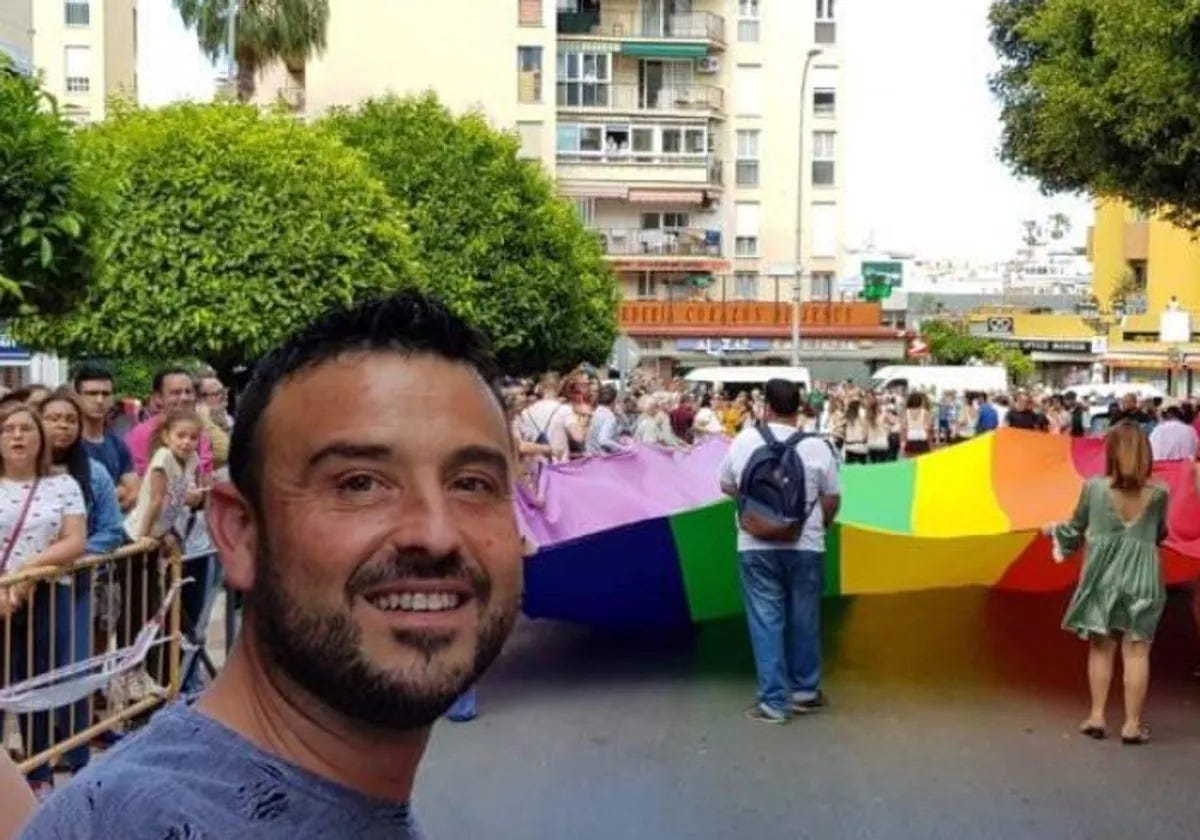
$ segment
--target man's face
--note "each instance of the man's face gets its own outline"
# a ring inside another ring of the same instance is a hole
[[[521,592],[521,545],[512,508],[512,451],[503,414],[477,375],[468,367],[433,357],[375,353],[350,355],[294,376],[278,387],[257,431],[263,448],[258,558],[250,615],[266,658],[298,684],[346,717],[387,729],[409,729],[431,725],[498,654],[515,621]]]
[[[165,411],[194,409],[196,401],[194,387],[190,377],[183,374],[173,374],[163,378],[161,389],[157,394],[161,408]]]
[[[79,391],[85,415],[92,420],[102,420],[106,418],[114,403],[113,383],[109,380],[99,379],[97,380],[84,380],[79,383]]]

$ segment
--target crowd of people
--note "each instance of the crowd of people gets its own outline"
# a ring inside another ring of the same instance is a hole
[[[132,416],[116,404],[112,374],[96,367],[79,368],[70,386],[52,389],[35,385],[0,395],[0,575],[38,568],[68,568],[87,555],[104,555],[146,539],[160,540],[176,551],[207,542],[202,515],[207,489],[225,471],[232,425],[225,387],[211,372],[200,376],[179,368],[162,369],[155,377],[147,411]],[[45,586],[23,584],[0,591],[0,612],[10,631],[0,655],[3,671],[14,683],[90,658],[105,629],[115,632],[118,645],[128,644],[162,595],[159,575],[112,575],[112,579],[94,578],[82,570]],[[71,707],[21,716],[4,713],[4,748],[12,756],[34,755],[47,748],[53,729],[63,738],[92,726],[92,705],[83,700]],[[163,689],[143,667],[118,677],[107,697],[120,703],[133,703]],[[68,751],[59,768],[74,773],[89,763],[89,747],[85,744]],[[36,793],[44,796],[53,786],[53,768],[43,764],[28,775]]]

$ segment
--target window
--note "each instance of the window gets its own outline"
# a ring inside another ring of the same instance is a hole
[[[543,124],[539,122],[518,122],[516,126],[521,145],[518,154],[522,159],[540,159],[542,155],[542,134]]]
[[[759,0],[739,0],[738,7],[739,16],[738,25],[738,42],[759,42]]]
[[[835,0],[816,0],[816,16],[814,34],[814,42],[820,45],[832,45],[836,43]]]
[[[518,0],[518,21],[520,26],[541,26],[543,18],[542,4],[541,0]]]
[[[832,203],[821,203],[812,205],[810,221],[811,245],[811,256],[821,258],[836,258],[838,249],[838,219],[837,206]]]
[[[811,299],[817,301],[831,301],[833,298],[834,284],[834,275],[830,272],[813,272],[811,276]]]
[[[688,213],[675,212],[655,213],[641,213],[641,229],[646,230],[676,230],[689,228],[690,217]]]
[[[835,132],[819,131],[814,133],[812,173],[813,186],[835,186],[835,180],[836,136]]]
[[[685,148],[688,155],[703,155],[707,152],[706,145],[706,137],[704,129],[687,129],[685,132]]]
[[[86,46],[66,46],[64,56],[66,92],[71,93],[88,93],[90,89],[91,63],[91,49]]]
[[[90,23],[90,4],[89,0],[66,0],[64,12],[66,25],[71,26],[88,26]]]
[[[813,109],[816,116],[834,116],[836,111],[836,94],[835,90],[826,88],[819,88],[814,90],[813,99]]]
[[[751,272],[737,272],[734,276],[734,283],[733,298],[736,300],[758,300],[758,274]]]
[[[735,206],[736,226],[735,257],[758,257],[758,246],[760,231],[760,215],[761,209],[758,203],[739,202]]]
[[[603,126],[594,126],[584,125],[579,127],[579,151],[587,153],[599,153],[603,146]]]
[[[740,115],[756,116],[761,114],[762,108],[762,102],[761,65],[738,65],[735,71],[735,112]]]
[[[536,104],[541,102],[542,94],[542,47],[518,47],[518,102],[525,104]]]
[[[592,227],[594,223],[595,207],[595,199],[590,197],[582,197],[575,200],[576,211],[580,220],[585,227]]]
[[[611,55],[606,53],[591,54],[559,51],[557,62],[558,77],[557,90],[557,104],[561,107],[609,107],[611,86]]]
[[[651,274],[645,273],[638,276],[638,284],[637,295],[639,299],[657,299],[657,279]]]
[[[756,130],[737,130],[737,139],[736,182],[737,186],[759,186],[759,148],[760,132]]]

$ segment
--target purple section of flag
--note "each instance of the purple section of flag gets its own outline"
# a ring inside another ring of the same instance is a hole
[[[524,488],[519,492],[517,506],[524,532],[543,548],[628,524],[666,516],[713,502],[721,498],[717,471],[729,445],[724,439],[713,439],[698,445],[686,453],[639,445],[626,453],[550,466],[543,470],[539,487],[540,507]]]

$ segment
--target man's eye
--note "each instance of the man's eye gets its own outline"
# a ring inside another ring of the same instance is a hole
[[[493,482],[485,478],[470,476],[457,479],[454,483],[454,489],[471,494],[481,494],[494,493],[496,488]]]
[[[375,488],[377,483],[373,477],[365,474],[358,474],[346,477],[339,481],[338,486],[339,491],[350,493],[364,493],[369,492]]]

